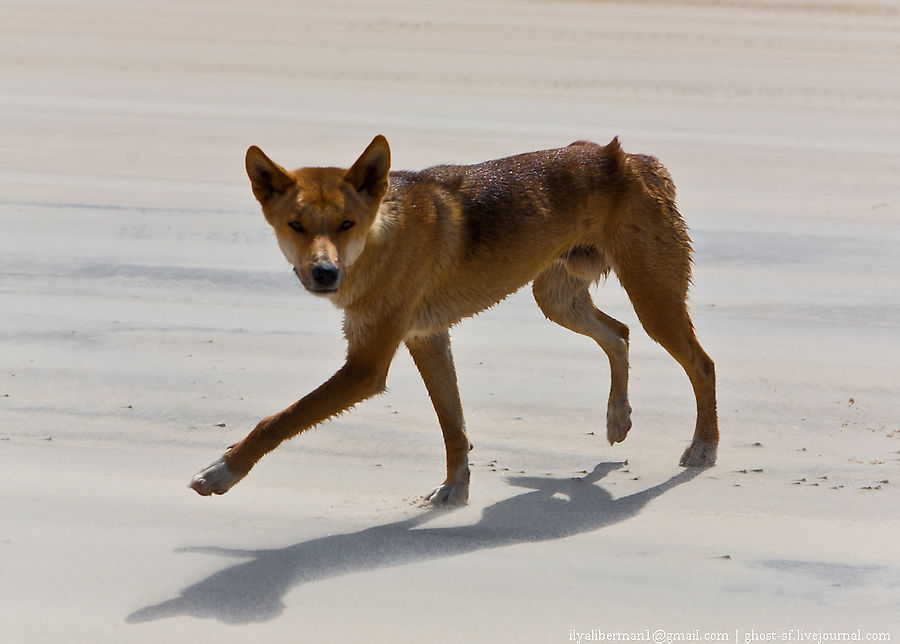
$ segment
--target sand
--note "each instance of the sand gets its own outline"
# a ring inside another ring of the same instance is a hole
[[[900,253],[900,9],[894,1],[403,2],[65,1],[5,0],[0,7],[0,341],[0,629],[3,642],[363,641],[374,642],[570,642],[619,634],[654,640],[817,641],[836,633],[900,638]],[[397,354],[384,395],[278,449],[225,497],[200,498],[185,487],[190,477],[265,417],[317,386],[342,363],[339,311],[302,291],[280,254],[243,174],[243,153],[253,143],[286,165],[348,165],[379,131],[390,139],[395,169],[469,161],[618,135],[627,151],[658,155],[674,176],[696,248],[691,307],[700,339],[717,363],[722,440],[717,467],[697,474],[676,466],[693,428],[693,401],[685,374],[643,333],[614,277],[594,293],[599,308],[631,325],[633,430],[625,443],[611,448],[602,437],[609,366],[595,345],[544,320],[527,290],[452,330],[461,391],[474,449],[471,503],[449,514],[422,510],[416,500],[442,479],[443,451],[434,413],[407,353]]]

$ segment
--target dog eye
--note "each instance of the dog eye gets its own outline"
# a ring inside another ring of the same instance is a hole
[[[341,222],[339,229],[340,232],[346,231],[353,227],[355,224],[355,222],[350,220],[345,220]]]
[[[301,233],[306,232],[302,225],[299,221],[292,221],[288,223],[288,226],[296,232]]]

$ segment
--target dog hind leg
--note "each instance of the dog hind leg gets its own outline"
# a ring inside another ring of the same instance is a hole
[[[681,456],[680,465],[687,467],[708,467],[715,463],[719,435],[716,406],[716,380],[714,363],[698,342],[686,303],[688,286],[690,279],[690,247],[686,238],[678,243],[664,243],[665,234],[645,235],[633,230],[641,241],[630,253],[619,253],[615,259],[615,270],[619,280],[629,296],[639,320],[650,337],[664,347],[682,367],[690,379],[697,405],[696,425],[692,443]]]
[[[535,278],[533,285],[533,294],[538,305],[547,318],[568,329],[591,338],[603,349],[609,359],[611,374],[611,382],[607,413],[607,437],[611,444],[623,441],[631,427],[631,409],[628,399],[628,361],[629,332],[628,327],[598,310],[590,297],[588,280],[571,274],[562,263],[555,263]]]

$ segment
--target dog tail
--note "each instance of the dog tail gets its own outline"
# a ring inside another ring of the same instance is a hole
[[[659,199],[663,201],[670,209],[675,210],[676,194],[675,184],[670,174],[657,158],[649,155],[635,154],[623,155],[623,163],[631,166],[646,188]]]
[[[615,136],[604,148],[604,154],[610,165],[609,170],[609,174],[624,177],[627,170],[627,156],[621,147],[618,136]]]
[[[692,245],[686,225],[677,207],[675,184],[670,174],[657,158],[648,155],[623,153],[618,147],[618,142],[615,138],[607,147],[611,152],[615,147],[617,163],[623,164],[625,195],[607,232],[607,252],[614,271],[634,303],[637,291],[650,291],[653,287],[648,282],[656,281],[667,284],[658,295],[662,297],[667,293],[677,293],[683,302],[691,281]],[[661,270],[668,276],[653,276]]]

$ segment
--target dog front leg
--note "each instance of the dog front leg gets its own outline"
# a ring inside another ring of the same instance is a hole
[[[223,494],[244,477],[261,458],[284,441],[322,422],[347,410],[356,404],[383,391],[390,361],[399,341],[390,352],[384,351],[382,356],[375,360],[350,354],[346,363],[333,377],[311,393],[283,411],[261,421],[243,440],[229,448],[221,458],[194,476],[189,486],[201,495]]]
[[[437,414],[445,441],[447,468],[447,476],[443,484],[434,489],[425,499],[434,505],[455,504],[464,504],[468,498],[470,473],[468,463],[468,455],[471,445],[466,435],[462,410],[448,331],[422,337],[417,337],[406,340],[407,347],[422,377]]]

